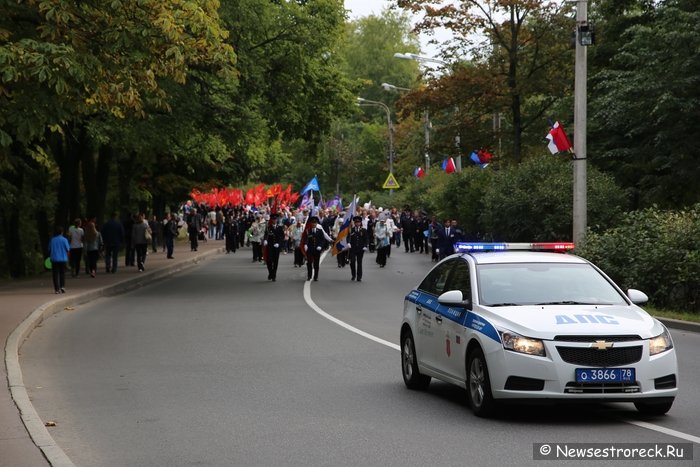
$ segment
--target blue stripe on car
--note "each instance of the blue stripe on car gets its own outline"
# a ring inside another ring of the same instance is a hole
[[[450,320],[458,323],[468,328],[476,331],[494,340],[499,343],[501,342],[499,334],[492,324],[482,317],[474,312],[463,309],[451,307],[439,304],[436,297],[413,289],[404,299],[416,304],[430,309]]]

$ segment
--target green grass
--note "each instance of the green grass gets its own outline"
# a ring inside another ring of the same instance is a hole
[[[668,310],[659,310],[648,306],[642,307],[650,314],[657,317],[674,319],[693,322],[700,322],[700,314],[696,313],[687,312],[683,312]]]

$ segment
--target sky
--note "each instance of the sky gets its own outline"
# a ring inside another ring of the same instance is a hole
[[[375,15],[379,15],[383,9],[389,6],[391,2],[387,0],[345,0],[345,8],[351,12],[349,14],[351,18],[356,18],[373,14]]]

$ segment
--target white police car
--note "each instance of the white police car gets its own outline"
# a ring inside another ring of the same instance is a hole
[[[678,389],[678,365],[671,337],[665,326],[635,304],[647,301],[647,295],[631,288],[625,293],[600,270],[585,259],[565,252],[575,247],[572,243],[496,244],[456,244],[457,253],[439,262],[405,298],[400,338],[402,370],[405,385],[411,389],[426,389],[432,377],[466,388],[469,405],[477,416],[488,416],[499,402],[533,399],[570,401],[633,402],[641,413],[661,415],[670,410]]]

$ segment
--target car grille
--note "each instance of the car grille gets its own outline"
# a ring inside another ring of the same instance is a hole
[[[578,365],[594,367],[612,367],[632,364],[641,360],[643,347],[639,346],[612,348],[605,350],[600,350],[593,348],[572,347],[556,346],[557,349],[562,359],[567,363]]]
[[[624,342],[641,340],[641,337],[637,335],[610,335],[606,336],[596,335],[595,336],[589,335],[558,335],[554,337],[554,341],[581,342],[587,342],[594,343],[597,341],[603,340],[607,342]]]
[[[640,386],[636,383],[620,383],[598,384],[568,382],[566,385],[564,393],[575,394],[621,394],[636,393],[640,392]]]

